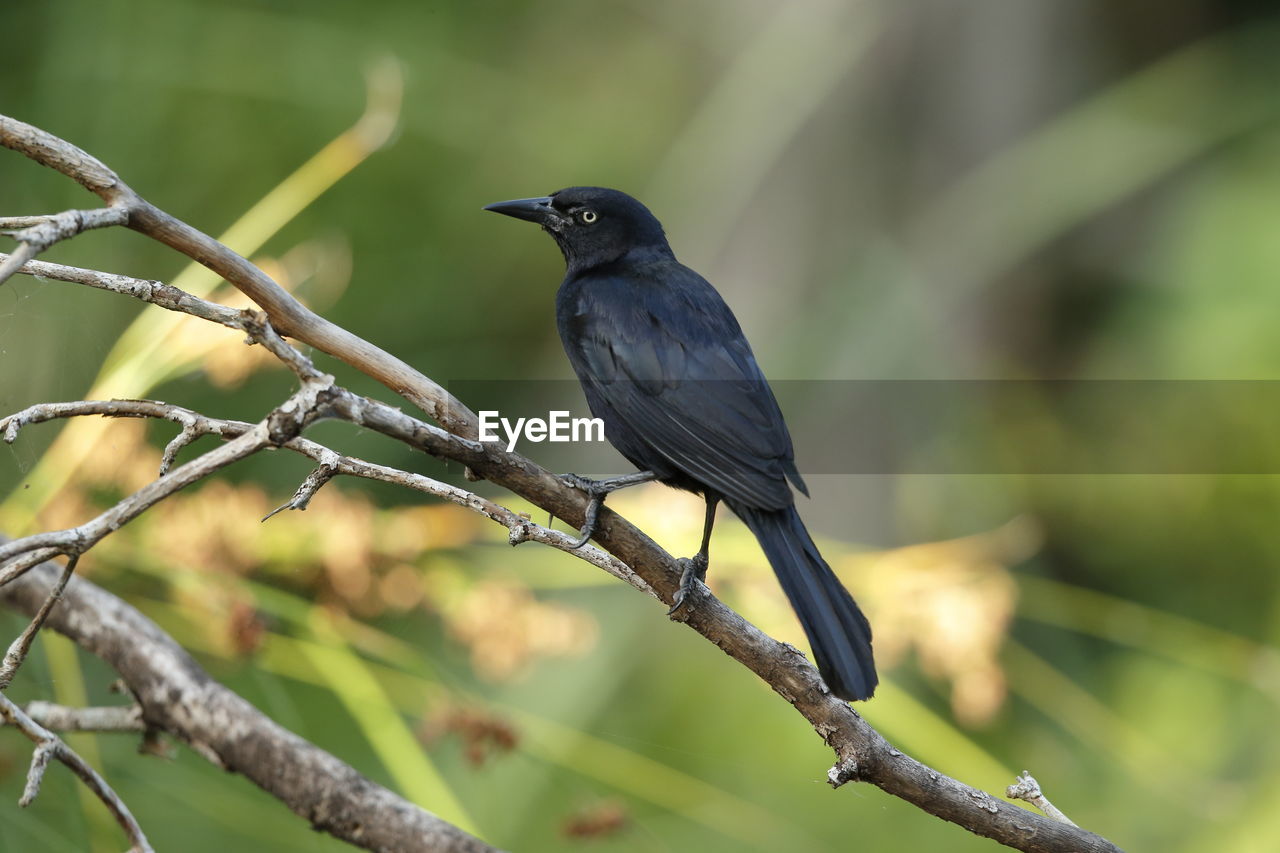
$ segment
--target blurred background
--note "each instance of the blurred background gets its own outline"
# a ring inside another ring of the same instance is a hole
[[[1214,0],[887,2],[408,2],[195,0],[56,1],[8,5],[4,110],[95,153],[152,202],[246,253],[318,311],[445,382],[570,378],[552,321],[562,259],[538,230],[479,212],[483,204],[579,184],[613,185],[641,197],[663,221],[679,256],[719,286],[773,379],[1270,379],[1280,373],[1280,203],[1280,22],[1273,3]],[[89,553],[80,570],[155,618],[222,680],[288,727],[413,800],[503,847],[520,850],[990,850],[996,847],[868,787],[827,788],[830,753],[783,701],[647,599],[585,564],[534,544],[511,550],[501,527],[413,494],[347,481],[330,484],[306,511],[257,520],[288,498],[309,469],[303,458],[258,456],[162,505]],[[1280,848],[1279,484],[1274,476],[889,473],[808,477],[814,496],[801,509],[829,559],[872,618],[884,683],[861,712],[904,751],[996,794],[1028,768],[1068,816],[1131,850],[1269,852]],[[290,392],[292,379],[227,332],[82,287],[19,277],[0,287],[0,412],[50,400],[142,395],[254,421]],[[133,737],[71,738],[123,795],[159,849],[345,850],[254,788],[179,747],[167,758],[137,755]],[[77,524],[153,477],[169,426],[88,421],[30,427],[0,453],[0,531],[14,535]],[[17,809],[30,744],[14,733],[0,737],[0,850],[118,851],[122,840],[102,807],[58,768],[32,808]],[[804,641],[751,537],[726,513],[715,536],[712,589],[773,635]],[[118,228],[57,245],[44,259],[168,281],[235,305],[238,297],[165,248]],[[47,631],[9,694],[76,704],[121,702],[106,668]],[[12,153],[0,151],[0,214],[34,214],[95,204],[79,186]],[[658,488],[617,495],[612,504],[678,555],[694,551],[702,514],[695,499]],[[311,433],[348,453],[462,483],[461,471],[337,423]],[[1004,413],[992,436],[1058,429],[1048,401]],[[1235,435],[1252,437],[1274,471],[1273,419],[1243,419]],[[348,386],[387,401],[393,395],[329,358],[316,359]],[[786,401],[793,421],[811,418],[825,385]],[[21,621],[1,614],[2,637],[17,635]],[[803,471],[823,469],[798,446]]]

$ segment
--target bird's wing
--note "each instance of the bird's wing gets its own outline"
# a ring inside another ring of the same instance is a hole
[[[804,489],[794,465],[791,441],[779,407],[732,313],[711,286],[690,270],[671,261],[665,268],[586,282],[570,318],[569,356],[594,406],[607,409],[596,414],[644,444],[659,460],[726,498],[763,509],[779,509],[793,503],[788,478]]]

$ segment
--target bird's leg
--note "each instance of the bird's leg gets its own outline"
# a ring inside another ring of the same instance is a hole
[[[678,562],[682,569],[679,587],[674,597],[673,603],[668,612],[669,617],[676,614],[686,603],[697,584],[705,581],[709,565],[709,544],[715,520],[716,511],[719,501],[718,497],[708,496],[706,500],[706,511],[702,541],[699,552],[693,558],[682,558]]]
[[[601,480],[591,480],[572,473],[561,475],[561,479],[569,485],[586,493],[589,499],[585,514],[584,523],[579,533],[579,537],[571,547],[575,549],[580,548],[588,542],[595,532],[599,511],[608,495],[615,491],[655,480],[657,476],[654,472],[645,471]]]

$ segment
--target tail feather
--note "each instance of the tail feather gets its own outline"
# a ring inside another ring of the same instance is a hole
[[[834,694],[846,700],[864,700],[871,697],[878,682],[872,651],[870,625],[850,595],[822,557],[794,507],[776,511],[744,508],[731,503],[730,507],[754,533],[774,570],[804,629],[823,679]]]

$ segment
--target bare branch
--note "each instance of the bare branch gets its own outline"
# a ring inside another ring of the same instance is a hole
[[[212,679],[174,640],[136,609],[81,577],[72,577],[59,607],[51,613],[47,624],[111,666],[123,678],[141,708],[143,725],[172,735],[221,768],[245,775],[316,828],[368,850],[414,853],[488,853],[494,848],[369,780],[332,755],[278,725],[240,697]],[[23,612],[34,613],[46,598],[59,570],[48,562],[0,590],[0,601]],[[9,702],[8,707],[30,722],[30,717]],[[45,731],[32,723],[25,731]]]
[[[129,417],[170,420],[185,429],[189,426],[199,435],[240,436],[253,426],[249,423],[208,418],[192,410],[153,400],[109,400],[105,401],[81,401],[57,403],[41,403],[0,419],[0,438],[7,443],[14,443],[22,427],[52,420],[87,415],[100,415],[106,417]]]
[[[306,308],[258,268],[210,236],[173,217],[146,201],[99,161],[74,146],[46,132],[11,117],[0,115],[0,143],[72,178],[100,196],[110,206],[128,211],[127,226],[159,241],[206,266],[246,294],[251,300],[265,311],[276,330],[342,359],[413,403],[451,431],[475,436],[478,422],[474,413],[439,385],[399,359]]]
[[[5,232],[6,236],[12,237],[21,244],[19,250],[0,263],[0,285],[28,261],[57,242],[91,229],[126,224],[128,219],[128,212],[120,207],[109,207],[88,210],[72,210],[41,217],[35,217],[36,221],[16,231]]]
[[[772,639],[714,597],[706,596],[681,620],[759,676],[802,714],[837,755],[837,761],[828,777],[836,788],[850,781],[869,782],[937,816],[1003,844],[1030,853],[1117,853],[1118,847],[1098,835],[1035,815],[940,773],[896,750],[845,702],[829,694],[815,667],[792,647]],[[376,401],[343,393],[332,401],[336,416],[413,444],[434,455],[464,463],[489,480],[507,488],[575,526],[582,523],[587,502],[584,494],[566,487],[559,478],[522,456],[504,451],[495,444],[473,442],[445,432]],[[663,603],[672,604],[681,574],[674,558],[642,532],[606,507],[602,510],[594,539],[656,591]]]
[[[315,346],[368,374],[430,414],[444,429],[409,416],[390,406],[326,385],[326,414],[373,429],[444,459],[452,460],[576,526],[582,523],[587,497],[527,458],[469,439],[476,434],[476,416],[434,382],[376,347],[310,312],[250,263],[216,241],[147,203],[106,167],[73,146],[21,122],[0,116],[0,145],[11,147],[82,182],[111,205],[129,210],[128,227],[152,237],[217,272],[261,306],[271,320],[249,334],[287,362],[297,352],[278,339],[277,331]],[[931,813],[1011,847],[1034,853],[1077,851],[1115,853],[1119,848],[1097,835],[1040,816],[947,777],[896,751],[846,703],[828,694],[815,668],[795,649],[770,638],[711,596],[681,613],[681,620],[763,679],[802,714],[837,755],[829,777],[835,787],[854,780],[869,782]],[[607,508],[601,512],[595,539],[613,556],[596,564],[627,566],[633,583],[671,604],[680,574],[673,558],[642,532]],[[512,544],[534,537],[559,547],[560,535],[467,492],[430,481],[414,485],[485,514],[509,527]],[[300,447],[298,412],[289,408],[240,434],[218,450],[231,448],[265,427],[274,445]],[[0,559],[30,565],[34,555],[60,551],[81,544],[63,532],[28,537],[16,552],[0,545]],[[305,359],[290,364],[308,386],[323,384]],[[413,475],[384,468],[375,477],[411,484]],[[106,514],[129,514],[119,505],[75,532],[93,534]],[[217,451],[166,474],[161,483],[176,478]],[[240,448],[245,456],[266,445],[249,442]],[[150,722],[153,704],[138,695]],[[66,610],[65,604],[50,615],[52,626]],[[312,446],[317,462],[327,449]],[[15,574],[13,563],[0,579]],[[368,466],[357,477],[373,474]],[[199,750],[203,742],[187,740]]]
[[[70,177],[110,204],[118,200],[121,194],[115,189],[122,183],[114,172],[96,158],[62,139],[36,127],[4,116],[0,116],[0,144],[17,151],[43,165]]]
[[[1119,848],[1099,836],[1032,814],[925,766],[894,748],[846,703],[830,695],[814,667],[792,647],[772,639],[715,598],[707,596],[685,615],[685,622],[754,672],[804,715],[838,756],[829,778],[836,788],[850,781],[866,781],[976,833],[1021,850],[1042,853],[1071,850],[1092,853],[1116,853]],[[333,388],[329,405],[333,415],[397,438],[434,454],[476,467],[489,479],[513,489],[572,524],[580,522],[585,506],[584,497],[532,462],[495,446],[460,438],[384,404]],[[632,525],[605,508],[596,538],[666,603],[671,602],[680,577],[673,558]],[[365,463],[352,466],[352,473],[410,485],[470,507],[508,526],[529,525],[512,538],[545,536],[544,541],[571,551],[573,538],[553,530],[541,535],[533,523],[470,493],[414,475]],[[321,459],[326,449],[296,438],[282,445]],[[113,405],[143,409],[157,405],[148,401],[114,401]]]
[[[7,723],[20,731],[36,745],[24,792],[19,804],[24,807],[30,804],[37,795],[49,761],[55,758],[73,771],[96,796],[107,806],[130,840],[133,850],[143,853],[151,853],[152,849],[140,827],[125,804],[93,768],[54,734],[37,723],[4,695],[0,693],[0,715]],[[50,593],[47,589],[42,596],[47,602]]]
[[[894,748],[845,703],[829,694],[815,668],[792,647],[773,640],[715,598],[706,597],[683,617],[686,623],[754,672],[803,714],[836,753],[838,759],[829,777],[835,787],[850,781],[866,781],[976,833],[1031,853],[1052,853],[1065,850],[1114,853],[1120,849],[1101,837],[1030,813],[922,765]],[[489,479],[507,487],[572,524],[581,524],[586,498],[531,461],[493,445],[476,442],[453,435],[384,404],[333,388],[328,405],[335,416],[386,434],[438,456],[467,464]],[[680,574],[673,557],[628,522],[605,507],[595,537],[666,603],[672,602]],[[431,492],[477,510],[509,526],[530,523],[501,508],[490,516],[494,504],[443,484],[433,484]],[[389,482],[406,482],[413,477],[399,471]],[[556,531],[548,531],[547,542],[558,546]],[[570,537],[564,536],[567,551],[573,544]],[[530,537],[538,535],[531,525]]]
[[[123,294],[172,311],[188,314],[245,333],[249,343],[261,344],[303,380],[319,377],[320,373],[306,356],[283,340],[264,315],[258,312],[232,309],[192,295],[180,289],[158,281],[139,279],[99,271],[37,261],[31,261],[20,267],[20,273],[79,284]],[[0,265],[18,256],[0,254]]]
[[[330,387],[331,377],[321,377],[307,382],[261,422],[227,443],[183,465],[161,478],[145,486],[88,522],[73,528],[28,536],[0,546],[0,586],[10,581],[32,565],[27,561],[5,564],[14,559],[44,549],[66,554],[81,553],[155,504],[191,484],[228,465],[267,447],[283,444],[295,437],[306,425],[319,416],[324,404],[322,397]],[[6,435],[11,431],[5,420],[0,425]]]
[[[157,281],[140,279],[111,273],[40,261],[30,261],[17,270],[23,274],[84,285],[125,295],[166,309],[185,313],[238,330],[243,331],[239,317],[241,312],[194,296],[178,288]],[[0,261],[13,257],[0,252]]]
[[[322,466],[333,465],[335,474],[365,478],[397,485],[452,502],[478,512],[507,528],[512,546],[528,541],[540,542],[585,560],[650,596],[658,597],[656,591],[627,565],[594,545],[575,548],[575,537],[534,523],[527,517],[471,492],[425,476],[339,454],[309,439],[297,437],[280,446],[312,459]],[[227,438],[239,437],[254,427],[246,422],[211,418],[189,409],[151,400],[108,400],[37,404],[0,420],[0,438],[9,443],[15,441],[21,427],[56,419],[91,415],[161,419],[182,425],[183,431],[169,446],[189,433],[195,437],[211,435]],[[390,431],[393,437],[408,437],[414,447],[420,446],[412,440],[415,431],[440,432],[434,427],[406,416],[399,429]],[[329,391],[336,398],[351,398],[372,405],[370,401],[355,397],[344,389],[333,388]],[[53,555],[46,550],[42,559],[33,561],[31,566]],[[291,508],[292,500],[279,509]]]
[[[20,576],[34,566],[65,553],[61,549],[54,547],[43,547],[34,549],[11,561],[0,570],[0,586],[12,579]]]

